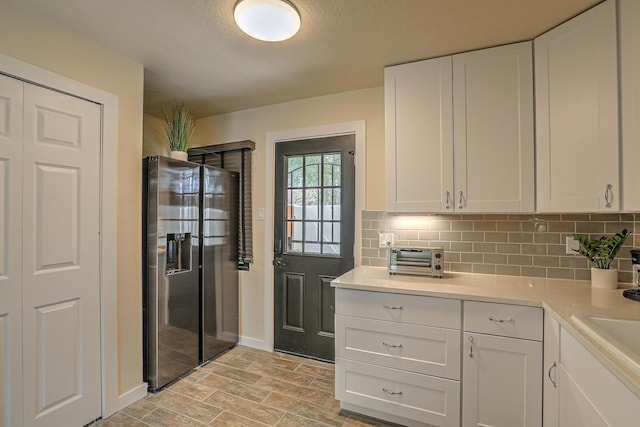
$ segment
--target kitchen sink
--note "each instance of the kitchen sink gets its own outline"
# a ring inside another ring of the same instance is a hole
[[[573,323],[596,341],[600,343],[616,354],[634,368],[640,372],[640,320],[631,320],[583,315],[572,315]]]

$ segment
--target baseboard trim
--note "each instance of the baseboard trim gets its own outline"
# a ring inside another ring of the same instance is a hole
[[[250,338],[240,336],[238,344],[240,345],[257,349],[266,351],[273,352],[273,348],[269,347],[264,340],[261,340]]]
[[[122,409],[139,400],[143,398],[147,395],[147,383],[143,383],[138,386],[122,394],[118,398],[118,410],[122,410]]]

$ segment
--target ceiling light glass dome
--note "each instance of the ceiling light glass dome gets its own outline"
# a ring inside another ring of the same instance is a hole
[[[252,37],[262,41],[273,42],[287,40],[297,33],[300,27],[300,17],[298,12],[289,2],[282,0],[241,0],[236,4],[234,12],[234,17],[237,24],[245,33]]]

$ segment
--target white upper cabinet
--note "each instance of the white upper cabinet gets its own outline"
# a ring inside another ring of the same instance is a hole
[[[533,74],[531,42],[526,42],[385,68],[385,96],[387,212],[532,212],[534,208]]]
[[[385,140],[387,211],[406,212],[441,212],[445,210],[445,189],[453,190],[452,79],[452,64],[451,57],[440,58],[385,68]]]
[[[454,55],[453,62],[454,154],[455,209],[462,212],[534,212],[534,136],[532,43],[528,42],[515,44]]]
[[[626,211],[632,210],[636,211],[640,210],[640,69],[640,20],[640,3],[636,0],[619,0],[620,50],[621,100],[622,136],[623,206]]]
[[[608,0],[535,39],[537,190],[537,210],[541,212],[614,212],[620,210],[619,144],[616,6],[615,0]]]

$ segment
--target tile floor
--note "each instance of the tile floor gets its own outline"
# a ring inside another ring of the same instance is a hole
[[[393,425],[340,410],[339,404],[334,398],[334,365],[326,363],[279,353],[271,353],[246,347],[238,346],[218,358],[156,394],[151,394],[110,417],[94,424],[103,427],[157,427],[226,426],[277,426],[281,427],[302,426],[306,427],[335,426],[353,427],[362,426],[389,426]]]

